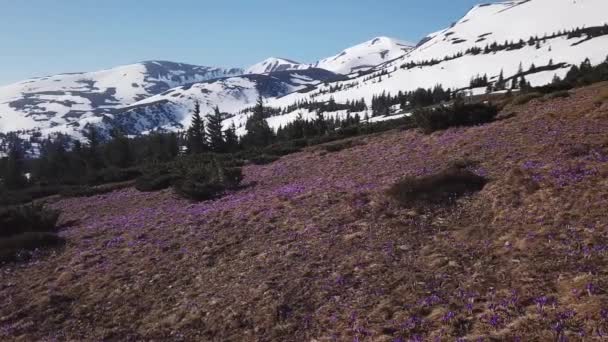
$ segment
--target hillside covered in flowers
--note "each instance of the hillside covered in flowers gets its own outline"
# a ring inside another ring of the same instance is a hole
[[[425,134],[415,129],[397,130],[360,137],[346,149],[333,152],[316,145],[267,165],[248,165],[243,168],[243,187],[215,200],[193,203],[178,197],[169,189],[148,194],[129,188],[86,198],[48,199],[50,207],[62,210],[60,235],[68,241],[63,248],[36,256],[28,262],[0,267],[0,340],[40,341],[89,340],[118,341],[158,340],[191,341],[507,341],[598,340],[608,339],[608,118],[607,83],[599,83],[560,97],[535,99],[526,104],[506,106],[493,123]],[[386,192],[402,178],[432,175],[457,164],[489,181],[480,191],[461,197],[453,203],[410,207],[398,204]]]

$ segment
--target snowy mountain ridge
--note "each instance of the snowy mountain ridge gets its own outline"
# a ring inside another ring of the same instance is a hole
[[[287,59],[281,58],[271,57],[246,69],[245,72],[247,74],[265,74],[278,71],[294,70],[298,70],[307,69],[311,67],[310,65],[304,64]]]
[[[103,123],[106,128],[118,127],[127,134],[135,135],[157,129],[176,130],[187,128],[195,102],[199,103],[203,116],[212,112],[217,105],[223,113],[237,113],[244,108],[253,106],[259,97],[268,98],[277,98],[295,92],[305,92],[324,82],[338,81],[344,77],[323,69],[310,68],[302,70],[295,70],[277,71],[270,74],[248,74],[211,80],[178,87],[135,103],[130,106],[122,108],[116,115],[106,118]]]
[[[354,72],[366,70],[385,62],[401,56],[413,49],[414,44],[396,39],[387,37],[378,37],[346,49],[338,54],[310,64],[305,64],[281,58],[272,57],[265,60],[252,66],[245,71],[248,73],[268,73],[276,71],[293,70],[300,70],[310,68],[318,68],[328,70],[340,74],[349,74]]]
[[[608,35],[603,27],[608,24],[608,0],[520,0],[477,5],[451,26],[428,35],[417,46],[386,37],[379,37],[347,49],[341,53],[310,65],[273,57],[245,70],[187,66],[165,62],[147,62],[89,74],[61,75],[31,80],[0,88],[0,131],[40,127],[49,131],[65,131],[75,135],[87,124],[119,125],[130,134],[144,133],[156,128],[183,129],[188,122],[193,101],[201,101],[204,114],[217,105],[224,112],[233,113],[224,122],[225,127],[235,123],[240,134],[244,133],[244,124],[249,114],[244,109],[249,108],[260,91],[270,107],[282,110],[300,101],[326,102],[332,99],[339,103],[364,99],[369,107],[373,96],[431,87],[440,84],[445,88],[458,89],[476,94],[485,92],[485,87],[470,89],[470,80],[477,76],[486,75],[491,84],[502,73],[508,82],[522,75],[534,86],[548,84],[555,76],[563,77],[572,65],[578,65],[588,58],[593,65],[603,62],[608,54]],[[276,128],[293,120],[300,114],[311,119],[316,113],[298,110],[290,113],[282,113],[268,119],[271,127]],[[341,112],[324,115],[347,115]]]
[[[369,106],[373,97],[384,92],[395,94],[400,91],[412,91],[420,87],[428,89],[440,84],[445,88],[458,89],[468,89],[472,78],[486,74],[491,82],[495,82],[502,72],[508,81],[520,72],[521,67],[526,75],[526,80],[534,86],[549,84],[555,76],[564,77],[571,65],[577,65],[587,59],[594,65],[605,61],[608,55],[608,34],[590,34],[591,28],[605,28],[608,23],[608,0],[522,0],[493,3],[475,6],[461,19],[449,27],[431,34],[413,49],[401,56],[378,65],[359,75],[353,74],[346,80],[328,84],[320,84],[316,89],[303,94],[295,93],[279,98],[268,99],[268,107],[284,108],[300,101],[326,102],[332,99],[339,103],[363,98]],[[274,129],[295,119],[298,113],[311,120],[316,113],[298,110],[268,119]],[[229,119],[228,125],[234,123],[242,126],[246,120],[246,113]],[[478,94],[487,91],[483,88],[465,90],[470,93]],[[347,113],[327,113],[325,115],[342,116]],[[569,34],[577,29],[589,28],[576,34]]]
[[[242,70],[237,68],[226,69],[162,61],[148,61],[94,72],[62,74],[31,79],[0,88],[0,132],[34,129],[41,129],[46,132],[60,131],[70,126],[74,128],[90,123],[98,122],[106,115],[110,115],[120,108],[181,85],[222,77],[243,74]]]

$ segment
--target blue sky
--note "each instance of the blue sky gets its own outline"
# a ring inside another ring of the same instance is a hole
[[[311,62],[337,53],[347,47],[381,35],[416,42],[427,34],[442,28],[457,20],[480,0],[302,0],[298,1],[276,0],[106,0],[102,1],[86,0],[3,0],[0,9],[0,86],[31,77],[67,72],[90,71],[146,60],[159,59],[203,65],[231,67],[245,67],[271,56],[284,57],[303,62]]]

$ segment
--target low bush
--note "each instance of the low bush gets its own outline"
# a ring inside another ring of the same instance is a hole
[[[60,186],[37,185],[32,187],[20,190],[12,190],[14,191],[2,190],[0,192],[0,206],[8,206],[24,204],[34,201],[34,200],[58,194],[66,187]]]
[[[322,147],[326,150],[325,151],[330,153],[337,152],[357,146],[364,145],[365,143],[361,141],[355,140],[347,140],[349,141],[344,141],[325,145]]]
[[[90,186],[77,186],[67,187],[62,190],[60,194],[63,197],[69,198],[76,197],[90,197],[104,194],[123,189],[127,187],[132,186],[132,182],[124,182],[116,184],[110,184],[99,186],[94,187]]]
[[[446,106],[441,106],[433,108],[425,108],[414,111],[413,116],[415,124],[427,134],[439,130],[441,130],[456,126],[470,126],[488,123],[494,120],[498,113],[497,107],[491,104],[471,104],[457,103],[450,107]]]
[[[408,207],[421,205],[450,203],[462,196],[471,193],[479,191],[484,187],[487,182],[485,178],[475,174],[467,170],[456,168],[450,168],[445,171],[432,175],[420,177],[408,177],[393,185],[386,193],[400,204]]]
[[[59,212],[57,211],[46,209],[41,205],[26,205],[28,206],[8,207],[0,208],[0,262],[13,261],[22,250],[31,250],[60,244],[63,240],[54,233],[58,230],[57,223],[59,216]]]
[[[137,178],[135,182],[135,188],[140,191],[145,192],[150,192],[159,191],[170,187],[173,183],[178,177],[174,174],[167,172],[150,172],[152,173],[147,173]]]
[[[517,105],[522,105],[526,104],[532,100],[535,99],[542,98],[543,94],[539,92],[534,92],[530,93],[527,93],[521,94],[514,98],[512,102],[512,104]]]
[[[280,156],[262,154],[262,155],[257,156],[250,159],[250,162],[256,165],[265,165],[270,164],[280,159]]]
[[[242,173],[240,168],[228,168],[224,166],[218,161],[214,159],[206,163],[202,163],[195,167],[188,169],[184,175],[175,181],[174,188],[177,194],[183,197],[191,200],[200,201],[212,199],[216,197],[226,190],[237,188],[243,177]]]
[[[559,91],[548,94],[547,97],[548,99],[567,98],[571,96],[570,92],[566,90],[562,90],[564,91]]]
[[[6,207],[0,209],[0,237],[6,237],[26,232],[53,232],[57,230],[56,226],[59,216],[59,212],[54,210],[50,210],[39,204],[34,204],[30,205]]]
[[[133,180],[142,175],[142,173],[139,168],[129,168],[123,169],[112,167],[108,168],[102,169],[90,175],[88,182],[90,184],[96,184],[115,183]]]
[[[0,238],[0,263],[17,261],[21,259],[27,259],[21,254],[24,252],[45,248],[56,247],[60,246],[64,243],[64,239],[53,233],[43,232],[29,232],[5,238]]]
[[[283,156],[299,152],[301,151],[301,148],[290,144],[279,144],[275,145],[272,145],[268,147],[267,147],[261,152],[264,154],[278,156]]]

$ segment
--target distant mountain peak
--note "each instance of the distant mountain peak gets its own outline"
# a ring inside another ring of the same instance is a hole
[[[326,58],[313,65],[316,67],[326,69],[336,73],[347,74],[358,71],[368,69],[406,54],[414,48],[415,44],[401,40],[384,36],[380,36],[346,49],[338,54],[334,56]]]
[[[265,74],[279,71],[296,70],[307,69],[311,66],[304,64],[300,63],[289,59],[276,57],[270,57],[261,62],[254,65],[245,70],[245,74]]]

